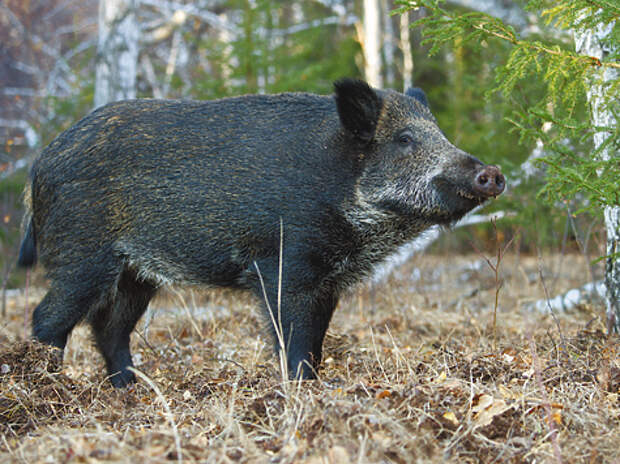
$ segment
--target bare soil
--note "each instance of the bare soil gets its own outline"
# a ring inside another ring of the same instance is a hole
[[[494,272],[480,256],[419,256],[395,271],[386,282],[359,287],[341,301],[328,332],[319,381],[285,382],[255,301],[245,295],[224,291],[168,290],[160,294],[132,337],[133,351],[140,381],[129,389],[115,390],[106,379],[104,365],[92,342],[88,327],[79,327],[73,332],[62,362],[58,351],[24,339],[25,298],[21,292],[10,297],[6,319],[0,319],[0,462],[150,462],[397,463],[490,462],[620,463],[620,339],[606,336],[602,303],[587,304],[568,314],[551,315],[527,312],[525,303],[552,295],[590,281],[588,265],[581,256],[505,257],[497,281]],[[44,288],[30,289],[29,309],[43,296]]]

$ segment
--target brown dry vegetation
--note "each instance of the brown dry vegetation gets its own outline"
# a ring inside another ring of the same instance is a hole
[[[103,364],[83,326],[74,331],[61,366],[56,351],[22,340],[24,298],[12,299],[0,330],[0,462],[258,462],[299,463],[396,462],[620,462],[620,340],[604,336],[603,305],[592,305],[558,318],[523,311],[523,302],[544,297],[537,258],[507,256],[502,265],[496,332],[493,326],[496,278],[479,256],[461,257],[420,256],[396,272],[385,284],[361,287],[341,302],[328,333],[320,382],[283,382],[255,305],[248,297],[224,292],[169,292],[159,298],[133,338],[135,366],[147,376],[129,389],[117,391],[105,380]],[[574,256],[543,258],[543,274],[550,292],[557,293],[589,280],[584,259]],[[42,296],[38,290],[31,302]]]

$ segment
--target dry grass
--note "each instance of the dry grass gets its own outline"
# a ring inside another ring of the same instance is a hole
[[[145,376],[132,388],[116,392],[105,379],[102,361],[94,349],[87,328],[79,327],[72,336],[61,367],[56,350],[18,340],[23,332],[23,300],[10,300],[8,317],[0,328],[0,462],[277,462],[336,463],[359,462],[620,462],[620,340],[604,336],[603,306],[587,307],[558,319],[522,311],[521,303],[544,296],[536,258],[507,257],[499,272],[504,283],[499,296],[496,349],[494,343],[495,275],[478,256],[444,257],[423,256],[406,265],[381,286],[360,288],[341,302],[328,333],[320,382],[284,383],[252,300],[229,292],[166,294],[153,303],[154,318],[146,317],[133,339],[135,365]],[[582,258],[568,256],[543,259],[547,287],[555,293],[582,283],[588,278]]]

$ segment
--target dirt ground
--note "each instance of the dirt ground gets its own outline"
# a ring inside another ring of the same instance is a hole
[[[74,330],[61,364],[57,351],[24,340],[24,296],[20,291],[10,294],[6,318],[0,320],[0,462],[118,462],[401,463],[486,462],[620,463],[620,340],[606,337],[603,303],[586,304],[567,314],[541,314],[525,310],[529,302],[559,293],[588,282],[591,278],[585,258],[576,255],[533,257],[506,255],[497,275],[479,255],[463,256],[418,256],[394,272],[385,282],[361,286],[341,301],[328,332],[320,381],[284,382],[256,304],[246,295],[223,291],[167,290],[154,301],[131,341],[140,381],[129,389],[115,390],[105,378],[105,370],[86,326]],[[29,308],[43,296],[44,288],[30,289]]]

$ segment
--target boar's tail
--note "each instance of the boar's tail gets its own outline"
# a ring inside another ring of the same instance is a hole
[[[28,220],[28,223],[23,240],[22,241],[19,253],[18,261],[18,265],[24,267],[29,267],[33,266],[36,262],[37,258],[36,251],[36,246],[33,223],[31,216]]]
[[[25,231],[24,236],[22,241],[18,258],[18,265],[24,267],[31,267],[36,263],[37,257],[35,233],[32,215],[32,184],[28,183],[25,188],[24,193],[24,203],[26,208],[26,212],[23,221],[23,227]]]

